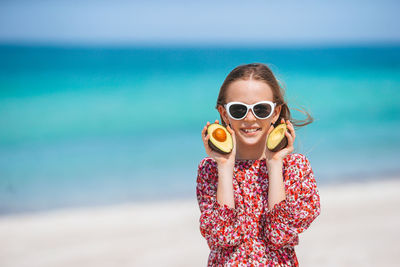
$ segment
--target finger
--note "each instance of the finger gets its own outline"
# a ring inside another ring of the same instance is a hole
[[[294,139],[296,135],[295,134],[294,128],[290,121],[288,120],[286,121],[288,122],[287,126],[290,131],[293,138]]]
[[[209,138],[210,140],[210,135],[207,135],[204,139],[204,144],[207,154],[210,154],[212,150],[211,149],[208,143]]]
[[[219,120],[217,119],[216,118],[215,123],[219,124]]]
[[[292,143],[291,145],[289,144],[283,149],[287,151],[287,155],[288,154],[294,151],[294,147]]]
[[[209,126],[209,124],[207,121],[207,125],[203,127],[202,134],[203,138],[206,136],[207,130]]]
[[[288,146],[286,147],[280,151],[284,151],[284,154],[287,155],[294,151],[294,150],[293,146]]]
[[[208,128],[209,124],[207,122],[207,125],[203,127],[202,132],[202,137],[204,138],[206,134],[206,132]]]
[[[291,130],[291,134],[293,138],[294,140],[296,136],[294,129]]]
[[[207,120],[207,122],[205,128],[205,130],[207,130],[210,124]]]
[[[286,120],[286,124],[288,128],[293,128],[293,127],[292,123],[288,120]]]
[[[207,126],[204,126],[202,130],[202,136],[204,136],[206,129],[207,131]]]
[[[287,131],[285,131],[285,136],[286,136],[288,140],[288,144],[290,147],[293,143],[293,138],[289,132]]]
[[[203,142],[205,145],[208,140],[208,138],[209,134],[205,135],[203,135]]]
[[[204,128],[201,135],[202,139],[203,143],[204,142],[206,134]]]

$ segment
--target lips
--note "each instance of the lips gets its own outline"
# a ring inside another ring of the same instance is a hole
[[[243,128],[239,130],[243,131],[245,133],[254,133],[262,129],[260,128]]]

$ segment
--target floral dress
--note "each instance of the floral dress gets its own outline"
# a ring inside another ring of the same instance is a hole
[[[235,208],[231,208],[225,204],[221,205],[216,199],[218,180],[217,163],[210,157],[203,158],[198,166],[196,194],[201,213],[199,221],[201,235],[205,238],[210,249],[208,260],[208,266],[299,266],[294,247],[299,241],[298,234],[307,229],[313,221],[320,213],[320,198],[313,172],[307,157],[301,154],[295,153],[286,155],[283,161],[283,175],[286,195],[286,199],[274,205],[273,209],[268,210],[268,172],[265,159],[249,160],[235,160],[233,181]]]

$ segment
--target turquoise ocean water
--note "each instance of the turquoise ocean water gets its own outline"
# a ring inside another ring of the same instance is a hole
[[[205,123],[219,118],[215,105],[219,89],[227,74],[237,65],[259,61],[269,65],[286,90],[286,96],[295,119],[304,119],[305,115],[293,109],[304,107],[316,121],[296,131],[296,152],[304,154],[309,158],[318,184],[371,179],[400,171],[398,151],[400,147],[400,46],[362,47],[289,48],[157,47],[134,47],[120,48],[28,46],[1,45],[0,53],[0,214],[27,211],[35,211],[74,206],[101,205],[132,201],[148,201],[156,199],[195,198],[197,167],[201,159],[206,156],[201,139],[201,130]]]

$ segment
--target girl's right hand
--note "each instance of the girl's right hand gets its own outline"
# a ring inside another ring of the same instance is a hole
[[[232,151],[228,154],[223,154],[215,151],[209,146],[208,141],[210,139],[210,135],[205,136],[206,132],[207,129],[210,124],[208,121],[207,124],[203,129],[202,132],[202,138],[206,151],[207,154],[216,161],[218,165],[223,164],[231,164],[233,167],[235,163],[236,149],[236,143],[235,132],[231,129],[229,125],[226,127],[230,134],[231,134],[233,141],[233,147]],[[215,123],[219,123],[219,121],[215,119]]]

